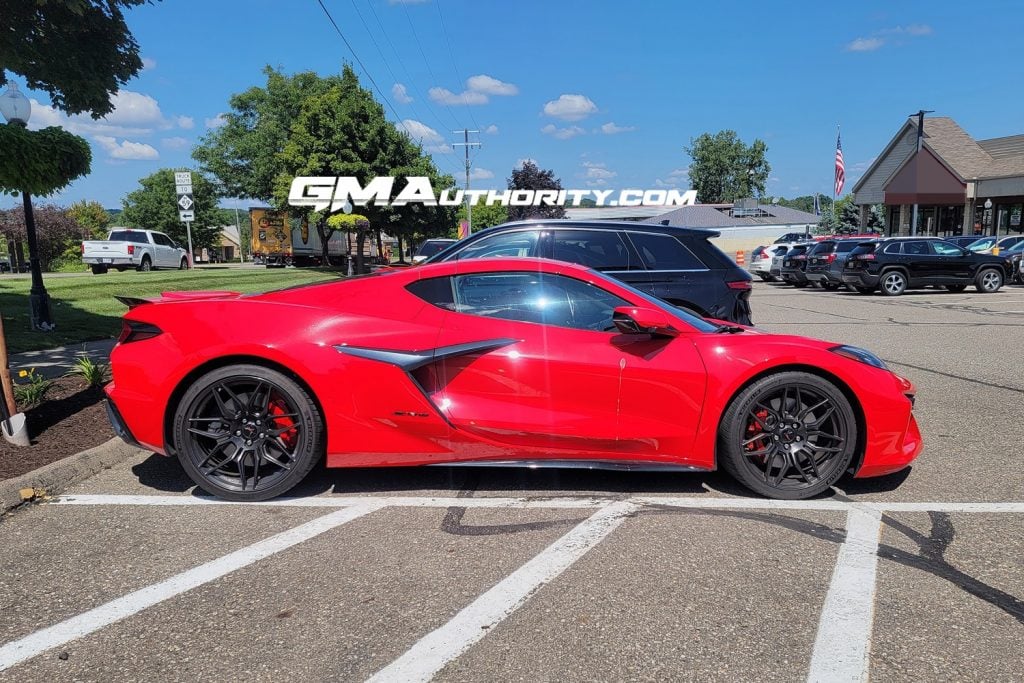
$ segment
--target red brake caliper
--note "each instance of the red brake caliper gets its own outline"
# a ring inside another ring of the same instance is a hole
[[[275,417],[288,414],[287,404],[279,397],[273,397],[269,403],[268,408],[268,413],[275,430],[293,427],[296,422],[290,417]],[[297,436],[296,430],[292,429],[288,429],[280,434],[280,438],[284,444],[290,448],[294,447]]]
[[[745,446],[745,450],[749,452],[759,451],[765,449],[768,445],[766,434],[765,437],[752,442]],[[751,419],[746,430],[748,436],[747,438],[764,431],[758,423],[757,420]],[[768,411],[763,409],[756,413],[757,419],[764,423],[768,415]]]

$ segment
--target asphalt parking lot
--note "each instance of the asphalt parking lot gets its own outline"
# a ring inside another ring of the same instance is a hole
[[[994,295],[927,290],[893,298],[756,283],[753,301],[755,323],[772,331],[814,336],[867,347],[918,385],[917,412],[927,449],[911,470],[879,480],[841,480],[830,497],[788,504],[751,497],[721,475],[453,469],[318,471],[288,500],[256,505],[220,504],[196,495],[175,462],[144,452],[50,502],[28,506],[0,519],[0,680],[259,680],[493,681],[693,680],[822,681],[1019,680],[1024,670],[1024,460],[1020,425],[1024,410],[1024,380],[1019,351],[1024,334],[1024,287],[1009,287]]]

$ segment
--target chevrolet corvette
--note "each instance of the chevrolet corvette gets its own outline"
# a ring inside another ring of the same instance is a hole
[[[206,492],[231,501],[262,501],[292,490],[323,457],[329,467],[452,465],[545,466],[700,472],[722,468],[751,491],[774,498],[799,499],[822,493],[848,471],[856,477],[880,476],[905,468],[922,450],[922,439],[912,412],[915,388],[865,349],[796,336],[782,335],[693,316],[617,280],[575,264],[533,258],[488,258],[449,262],[249,295],[226,291],[168,292],[155,299],[118,297],[130,307],[111,357],[113,381],[106,386],[108,415],[117,433],[128,442],[178,459],[186,473]]]

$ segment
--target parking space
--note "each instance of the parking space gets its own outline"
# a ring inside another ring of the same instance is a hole
[[[1016,423],[1024,412],[1024,373],[1007,371],[1024,327],[1024,288],[1011,287],[996,295],[924,293],[890,299],[756,284],[753,303],[755,321],[764,328],[862,345],[876,352],[919,386],[917,409],[927,449],[910,472],[874,481],[841,480],[830,497],[794,504],[749,497],[720,474],[701,475],[454,469],[316,471],[291,499],[256,505],[218,504],[195,494],[174,462],[146,453],[94,477],[55,501],[18,510],[0,522],[0,680],[383,680],[864,680],[1013,680],[1024,665],[1024,469]]]

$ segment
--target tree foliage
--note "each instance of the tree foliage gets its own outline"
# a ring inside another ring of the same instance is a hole
[[[476,204],[472,206],[472,230],[476,232],[492,226],[501,224],[509,221],[509,207],[498,204],[485,204],[485,197],[480,197]],[[464,203],[459,208],[457,215],[457,220],[461,221],[466,219],[466,207]],[[453,238],[458,234],[452,234]]]
[[[511,176],[507,180],[508,189],[524,190],[564,189],[559,178],[555,177],[553,170],[539,168],[537,164],[531,160],[525,160],[520,168],[513,168]],[[558,205],[544,205],[540,206],[508,206],[508,219],[513,221],[534,218],[564,218],[566,214],[564,206]]]
[[[715,134],[703,133],[695,139],[691,138],[690,145],[683,150],[692,158],[689,170],[690,187],[697,191],[699,201],[706,203],[727,203],[742,198],[763,195],[771,167],[766,158],[767,146],[762,140],[756,138],[751,145],[746,145],[733,130],[724,130]]]
[[[7,83],[5,69],[22,75],[30,89],[48,92],[54,106],[70,114],[90,112],[95,119],[112,111],[111,97],[142,69],[139,47],[126,24],[122,10],[142,4],[148,0],[17,0],[4,2],[0,14],[3,18],[3,29],[0,33],[0,88]]]
[[[49,127],[32,132],[21,125],[0,125],[0,192],[10,194],[26,191],[35,196],[48,196],[64,188],[74,179],[89,173],[92,159],[91,149],[87,141],[58,127]]]
[[[76,245],[83,237],[84,229],[72,216],[70,212],[54,205],[45,204],[33,207],[33,215],[39,252],[40,263],[43,270],[49,270],[52,262],[63,254],[71,244]],[[26,236],[26,225],[23,205],[7,210],[0,210],[0,232],[9,244],[25,242]]]
[[[111,219],[109,214],[99,202],[82,200],[73,204],[67,209],[68,213],[93,239],[104,239]]]
[[[123,201],[124,209],[119,222],[126,226],[163,232],[180,244],[187,245],[186,225],[179,220],[174,172],[178,169],[164,168],[140,180],[140,188],[128,194]],[[219,196],[217,186],[200,173],[192,172],[196,219],[191,225],[193,248],[197,250],[215,245],[219,237],[219,227],[223,224],[221,213],[217,206]]]

